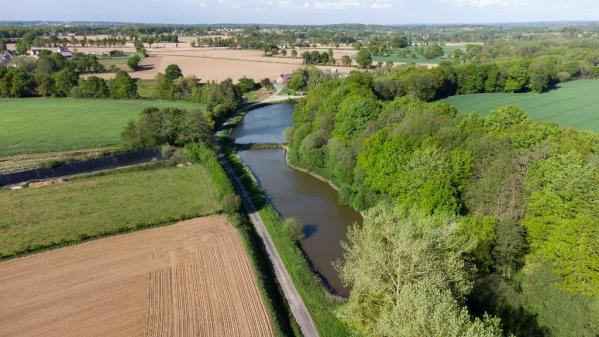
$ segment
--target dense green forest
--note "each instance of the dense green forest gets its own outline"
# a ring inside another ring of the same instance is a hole
[[[341,314],[352,327],[368,335],[391,336],[509,336],[581,336],[596,337],[599,330],[599,143],[599,135],[531,120],[525,112],[513,106],[499,108],[486,117],[461,113],[448,104],[423,102],[408,90],[381,96],[379,81],[388,81],[395,73],[380,74],[353,72],[347,78],[308,80],[309,94],[295,106],[292,128],[287,131],[290,162],[324,176],[340,188],[342,202],[365,212],[364,226],[351,229],[346,245],[345,262],[339,266],[343,280],[354,288]],[[429,71],[444,73],[447,67]]]

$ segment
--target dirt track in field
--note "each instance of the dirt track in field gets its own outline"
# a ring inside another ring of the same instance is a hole
[[[209,217],[190,220],[170,226],[107,238],[0,263],[0,336],[253,336],[273,336],[271,325],[240,240],[234,229],[228,225],[224,217]]]

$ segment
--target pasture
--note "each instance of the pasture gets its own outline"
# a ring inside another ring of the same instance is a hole
[[[206,109],[203,105],[198,103],[151,100],[76,99],[70,98],[26,98],[8,99],[0,98],[0,157],[18,154],[62,151],[95,148],[119,144],[121,140],[121,133],[129,120],[136,120],[139,113],[144,109],[150,107],[173,107],[187,109]]]
[[[0,324],[3,336],[179,336],[274,336],[272,325],[237,232],[226,222],[226,218],[218,216],[193,219],[170,226],[146,230],[107,238],[0,263]]]
[[[0,190],[0,257],[6,257],[50,247],[78,242],[84,239],[156,225],[171,223],[180,220],[219,212],[221,207],[216,185],[207,169],[199,164],[179,168],[161,163],[147,166],[121,169],[72,178],[62,184],[11,191],[6,189]]]
[[[518,106],[528,113],[531,118],[542,121],[555,123],[564,127],[573,127],[579,129],[599,132],[599,80],[580,80],[559,84],[556,89],[542,94],[530,93],[489,93],[452,96],[441,101],[452,104],[463,112],[473,112],[483,115],[487,115],[494,109],[501,106],[510,104]]]

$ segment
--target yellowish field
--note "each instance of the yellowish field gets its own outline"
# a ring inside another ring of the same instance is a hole
[[[244,336],[273,336],[270,319],[267,314],[238,235],[223,217],[205,217],[182,222],[171,226],[147,230],[103,239],[0,263],[0,336]]]
[[[178,64],[185,76],[194,75],[203,81],[221,81],[228,78],[236,80],[244,76],[251,78],[257,81],[268,78],[274,81],[280,74],[289,73],[302,66],[301,57],[294,58],[281,56],[269,57],[264,56],[262,51],[254,50],[242,50],[223,48],[190,48],[187,43],[180,43],[178,47],[167,43],[166,49],[159,43],[148,49],[149,56],[144,58],[141,63],[143,70],[130,73],[132,77],[142,79],[153,79],[158,72],[163,72],[169,64]],[[355,68],[337,66],[317,66],[321,69],[336,69],[340,72],[348,72]],[[107,51],[115,48],[78,48],[78,51],[89,52]],[[334,50],[334,55],[338,60],[343,55],[355,53],[351,50]],[[109,73],[96,75],[107,79],[112,78],[115,74]],[[133,52],[132,47],[119,48],[127,52]]]

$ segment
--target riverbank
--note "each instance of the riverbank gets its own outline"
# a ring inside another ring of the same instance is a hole
[[[342,299],[329,293],[318,275],[310,268],[310,264],[294,237],[293,239],[285,229],[282,218],[266,197],[248,168],[234,151],[232,146],[224,145],[224,153],[234,172],[248,194],[260,216],[296,288],[308,309],[321,336],[348,336],[349,332],[346,324],[337,317],[337,308],[343,303]]]
[[[296,288],[308,309],[321,336],[349,336],[348,326],[337,317],[337,308],[343,303],[343,299],[331,294],[322,282],[321,278],[314,272],[309,261],[297,243],[296,238],[292,238],[285,229],[281,216],[268,200],[250,171],[236,153],[237,146],[231,138],[233,131],[237,125],[250,110],[244,109],[227,120],[219,130],[218,135],[221,139],[220,143],[222,153],[246,191],[259,214]],[[255,147],[261,146],[254,144],[240,146]],[[264,147],[274,148],[274,144],[268,144]],[[275,147],[283,147],[282,144]]]

